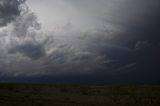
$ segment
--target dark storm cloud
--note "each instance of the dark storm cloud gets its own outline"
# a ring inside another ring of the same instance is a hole
[[[0,0],[0,26],[4,26],[11,22],[12,21],[16,19],[16,17],[20,16],[21,10],[20,9],[20,5],[26,1],[24,0]]]
[[[160,73],[158,70],[160,70],[160,68],[158,64],[158,60],[160,59],[159,54],[158,56],[159,52],[160,32],[160,1],[158,0],[151,1],[149,0],[139,0],[141,1],[135,0],[124,0],[124,2],[120,3],[121,1],[117,2],[117,4],[110,15],[111,18],[107,18],[107,16],[102,18],[106,24],[111,24],[118,27],[122,31],[114,31],[110,33],[106,30],[102,30],[93,37],[89,38],[91,42],[93,41],[94,42],[96,46],[90,46],[90,48],[93,47],[92,50],[93,50],[100,53],[100,54],[105,56],[106,60],[108,59],[113,60],[117,60],[117,62],[105,63],[104,61],[104,66],[106,66],[104,70],[104,74],[106,71],[106,75],[108,74],[107,70],[109,70],[115,74],[119,69],[124,69],[120,71],[123,73],[127,72],[130,70],[134,71],[127,74],[128,75],[135,73],[132,75],[143,75],[147,77],[156,75]],[[105,37],[105,36],[110,34],[114,36],[110,38]],[[97,73],[99,72],[97,69]],[[89,43],[92,44],[94,43]]]
[[[142,1],[134,0],[129,0],[131,1],[127,1],[121,6],[120,4],[119,8],[120,8],[119,10],[115,10],[118,14],[113,15],[113,20],[112,20],[116,25],[116,22],[122,24],[119,24],[127,29],[123,34],[119,33],[122,36],[117,37],[117,39],[121,39],[117,42],[125,43],[130,42],[131,45],[128,45],[133,47],[137,41],[145,41],[149,40],[148,42],[155,44],[157,44],[160,40],[160,35],[159,37],[160,30],[159,32],[160,24],[160,4],[159,0],[152,0],[154,1],[146,0],[140,0]],[[117,17],[119,18],[116,18]]]
[[[160,74],[159,69],[160,71],[159,62],[158,62],[160,58],[159,53],[159,51],[158,44],[160,40],[160,13],[160,1],[158,0],[148,1],[150,0],[142,0],[138,1],[132,0],[130,1],[126,1],[126,5],[122,7],[120,6],[121,9],[115,11],[120,11],[115,16],[115,17],[112,21],[116,24],[116,23],[121,26],[127,29],[125,31],[121,33],[117,33],[119,36],[112,40],[113,43],[118,45],[122,45],[129,48],[133,50],[132,53],[126,53],[124,57],[122,54],[121,56],[119,52],[115,57],[119,54],[118,60],[122,63],[126,63],[124,64],[131,63],[137,63],[130,69],[124,69],[123,71],[131,70],[134,71],[127,74],[128,75],[138,76],[138,79],[145,79],[145,80],[149,79],[152,81],[153,76]],[[123,58],[119,57],[122,56]],[[117,17],[119,17],[120,18],[116,18]]]
[[[36,30],[37,31],[40,30],[40,25],[37,21],[37,18],[34,13],[28,12],[26,12],[26,13],[18,17],[17,16],[17,20],[13,21],[12,26],[12,31],[10,40],[11,46],[9,49],[9,53],[19,53],[23,54],[23,55],[33,59],[37,59],[43,57],[45,55],[45,51],[43,45],[43,43],[39,43],[36,38],[37,34]],[[16,39],[18,40],[15,40]]]
[[[44,55],[45,57],[45,49],[43,43],[44,40],[40,41],[37,37],[42,35],[41,32],[38,32],[41,28],[40,24],[38,23],[36,15],[32,12],[29,9],[25,3],[25,0],[1,0],[0,2],[2,6],[1,7],[0,11],[2,15],[0,18],[1,21],[5,27],[2,27],[0,34],[0,44],[1,42],[0,51],[0,72],[1,76],[11,76],[24,75],[22,76],[31,75],[35,74],[34,75],[42,73],[43,67],[41,67],[41,62],[37,60],[40,60]],[[20,5],[23,4],[24,3],[24,5]],[[43,38],[46,39],[48,38]]]
[[[159,0],[98,0],[80,0],[82,1],[69,0],[67,4],[65,0],[61,0],[60,3],[62,2],[70,6],[84,18],[74,21],[72,18],[75,18],[74,15],[78,15],[73,12],[67,13],[67,17],[71,15],[71,19],[68,23],[58,27],[61,31],[57,33],[55,29],[53,32],[43,31],[40,24],[38,22],[36,14],[35,14],[28,10],[23,15],[17,14],[16,18],[8,28],[6,32],[1,33],[2,37],[0,44],[2,44],[0,50],[0,68],[7,71],[1,73],[9,74],[12,76],[43,76],[47,75],[56,77],[63,76],[79,76],[83,79],[85,75],[89,78],[92,76],[97,78],[103,78],[107,76],[110,81],[112,75],[116,79],[120,79],[124,77],[138,76],[139,79],[147,78],[158,75],[160,70],[159,63],[159,59],[160,25],[160,4]],[[11,21],[2,21],[4,25]],[[82,23],[84,27],[76,25]],[[11,11],[11,17],[14,14]],[[78,30],[74,30],[75,26]]]
[[[18,52],[23,54],[24,55],[33,59],[38,59],[44,56],[45,56],[45,51],[42,45],[38,44],[34,44],[31,42],[26,42],[26,43],[15,47],[14,49],[13,47],[11,51],[10,49],[10,53],[14,53]]]

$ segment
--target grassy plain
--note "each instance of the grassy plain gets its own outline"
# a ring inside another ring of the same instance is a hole
[[[0,84],[0,106],[160,106],[160,86],[143,85],[131,86],[127,86],[121,85],[123,86],[105,85],[66,85],[62,84],[56,85],[42,84]]]

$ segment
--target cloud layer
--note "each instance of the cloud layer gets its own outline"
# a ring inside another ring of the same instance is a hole
[[[148,0],[140,0],[142,1],[134,0],[98,0],[83,0],[79,1],[71,0],[67,1],[63,0],[58,1],[54,0],[27,1],[28,4],[37,4],[38,2],[40,6],[51,10],[46,13],[37,10],[43,10],[35,5],[36,9],[31,5],[31,8],[25,4],[25,0],[1,0],[0,4],[0,72],[1,76],[12,76],[16,77],[21,76],[43,76],[48,75],[52,76],[85,75],[111,75],[128,73],[133,74],[137,73],[140,75],[144,73],[152,73],[147,70],[153,70],[155,74],[159,73],[155,68],[159,69],[158,62],[158,58],[160,39],[159,35],[160,11],[160,2],[157,0],[152,1]],[[50,4],[55,3],[53,7],[45,7],[43,3]],[[44,14],[49,16],[47,24]],[[39,18],[42,23],[41,25],[38,20]],[[30,10],[36,10],[35,13]],[[51,21],[52,25],[49,24]]]

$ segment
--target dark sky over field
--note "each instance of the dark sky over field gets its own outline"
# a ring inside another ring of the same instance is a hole
[[[117,83],[135,83],[156,84],[160,84],[160,0],[0,0],[0,81],[3,82],[7,81],[8,82],[26,81],[31,82],[51,82],[56,83],[60,82],[71,83],[108,83],[112,84]]]

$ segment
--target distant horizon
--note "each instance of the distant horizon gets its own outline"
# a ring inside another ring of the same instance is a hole
[[[127,78],[113,78],[116,76],[111,76],[110,78],[102,77],[101,78],[94,76],[90,77],[92,76],[78,76],[72,77],[68,76],[64,77],[59,77],[55,78],[50,76],[43,76],[41,77],[20,77],[22,78],[18,77],[16,78],[10,77],[6,78],[2,78],[3,80],[0,79],[0,84],[7,83],[14,84],[18,83],[16,84],[54,84],[52,85],[57,84],[80,84],[84,85],[82,84],[97,85],[160,85],[159,80],[155,79],[156,80],[149,81],[149,79],[140,79],[134,80],[136,79],[132,80]]]

